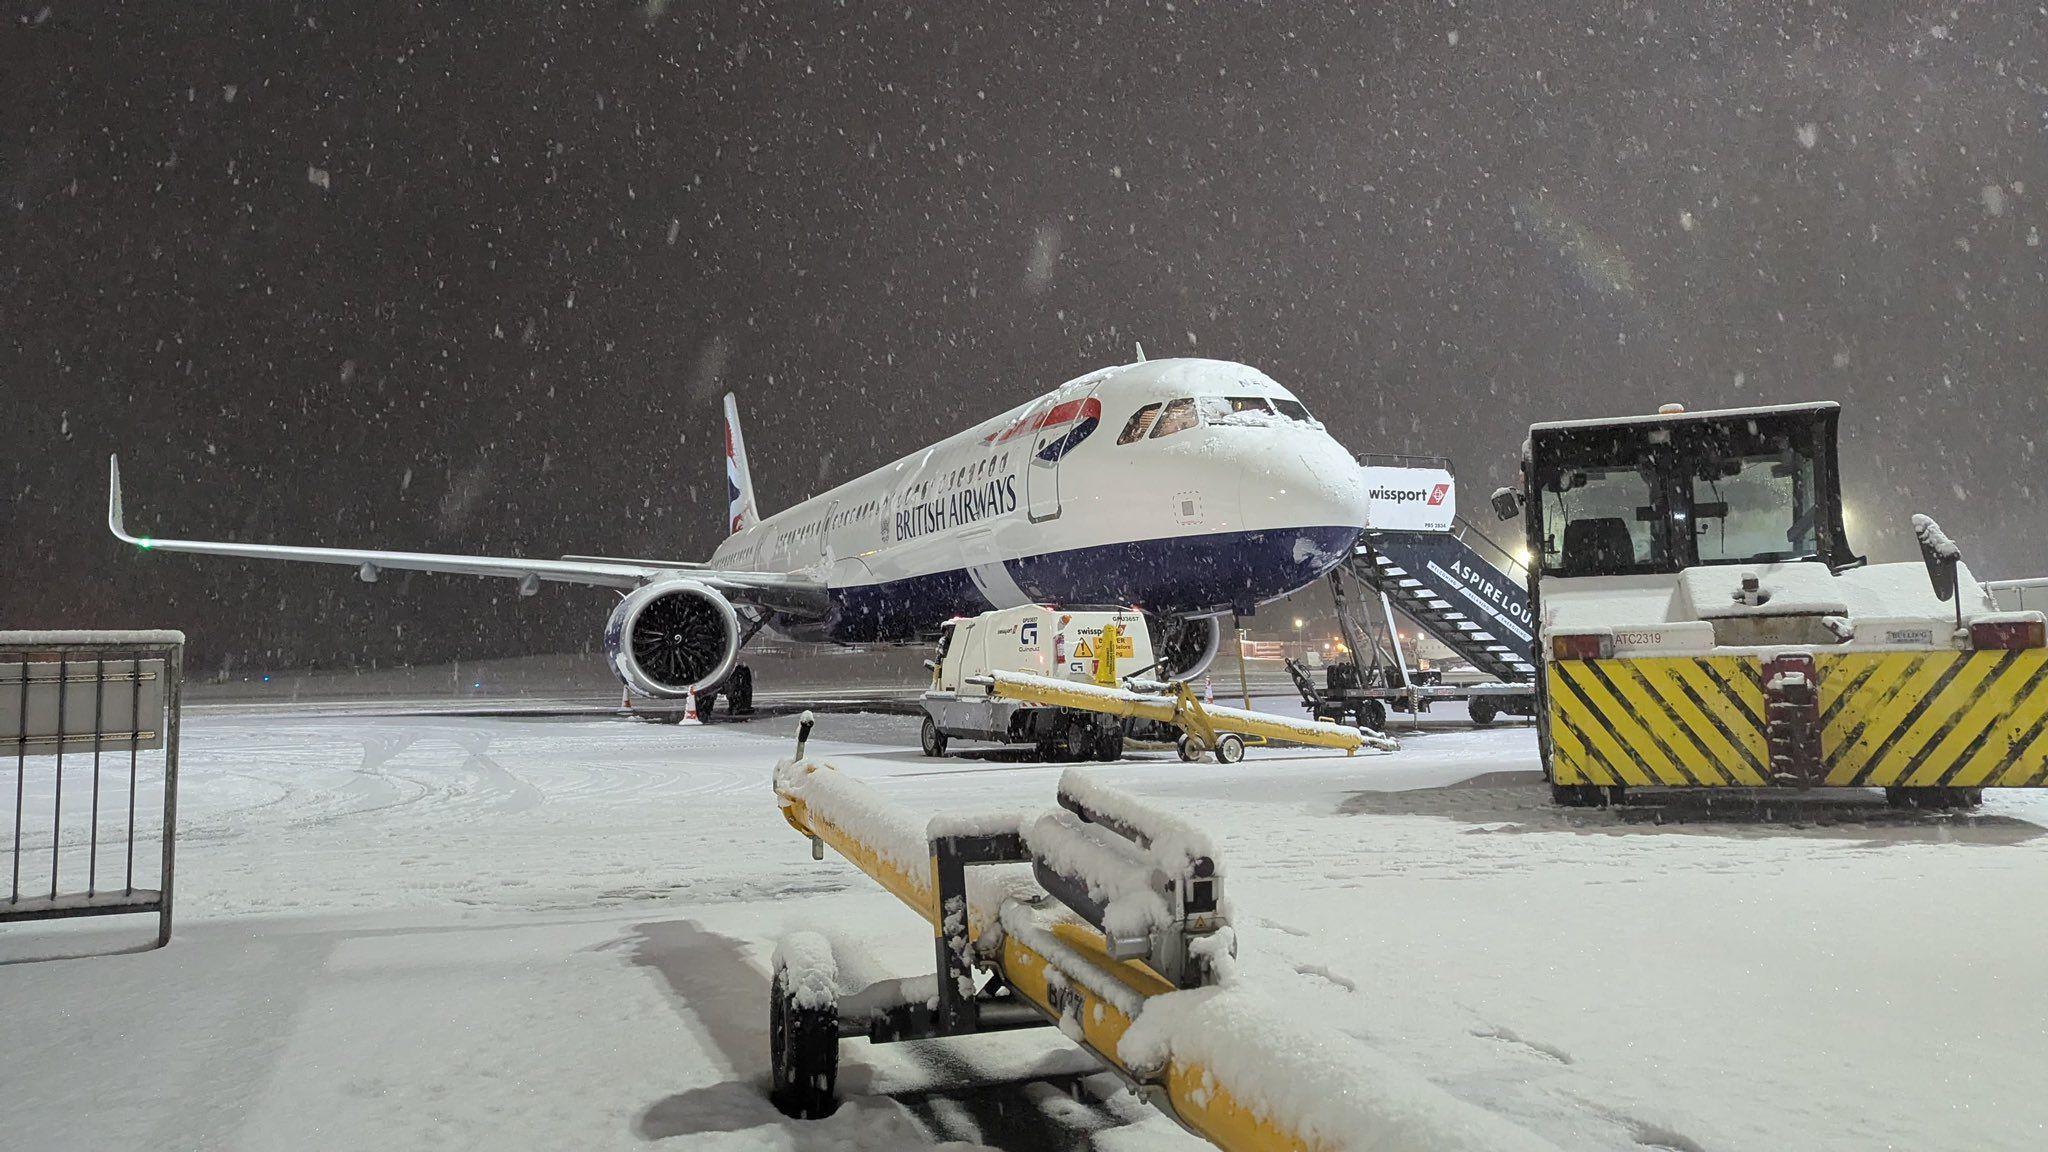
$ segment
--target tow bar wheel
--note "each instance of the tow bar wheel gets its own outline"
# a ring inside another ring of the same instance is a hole
[[[1215,757],[1220,764],[1235,764],[1243,759],[1245,748],[1244,740],[1235,733],[1223,733],[1218,736],[1215,749]]]
[[[771,1100],[782,1113],[798,1119],[822,1119],[836,1110],[835,1092],[839,1035],[836,1003],[810,1008],[798,1005],[786,965],[778,965],[773,976],[770,1001]]]

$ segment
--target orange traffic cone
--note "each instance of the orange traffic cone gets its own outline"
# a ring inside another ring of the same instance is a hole
[[[1214,704],[1213,682],[1210,678],[1205,676],[1204,681],[1203,700],[1204,704]]]
[[[686,699],[685,713],[681,723],[685,725],[699,725],[703,723],[699,715],[696,695],[693,688],[688,693]]]

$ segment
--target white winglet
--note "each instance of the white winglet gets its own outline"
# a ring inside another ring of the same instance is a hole
[[[119,467],[117,454],[109,454],[110,482],[108,512],[108,526],[113,535],[125,542],[147,547],[151,542],[130,535],[125,529]]]

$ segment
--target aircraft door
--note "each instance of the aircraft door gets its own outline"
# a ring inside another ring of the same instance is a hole
[[[1063,390],[1050,398],[1027,419],[1033,428],[1031,453],[1024,469],[1027,511],[1031,521],[1040,522],[1059,517],[1062,506],[1060,475],[1063,458],[1094,431],[1100,420],[1100,404],[1095,395],[1100,383],[1097,379],[1071,392]]]
[[[834,517],[840,502],[834,499],[828,506],[822,520],[818,522],[815,533],[804,548],[806,567],[829,568],[834,560],[834,550],[830,543],[833,533]]]

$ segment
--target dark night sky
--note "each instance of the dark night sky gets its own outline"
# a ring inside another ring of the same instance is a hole
[[[1907,555],[1906,514],[1936,514],[1988,576],[2048,572],[2039,514],[2048,405],[2048,16],[2033,4],[1556,3],[819,5],[54,4],[8,3],[0,48],[0,403],[13,435],[0,471],[0,622],[10,626],[174,625],[192,631],[199,665],[386,663],[580,648],[595,640],[610,594],[557,588],[522,603],[506,584],[426,576],[360,586],[347,571],[130,554],[102,529],[106,453],[123,452],[132,528],[169,535],[553,555],[568,551],[701,558],[724,519],[716,396],[739,392],[764,509],[775,509],[1146,344],[1148,352],[1241,358],[1288,382],[1354,450],[1451,453],[1475,512],[1536,419],[1813,398],[1841,400],[1858,543],[1882,559]]]

